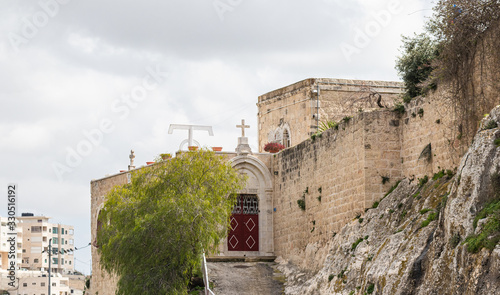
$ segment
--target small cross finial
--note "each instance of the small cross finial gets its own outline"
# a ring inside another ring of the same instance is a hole
[[[129,170],[130,170],[135,168],[134,163],[134,161],[135,155],[133,150],[131,150],[131,152],[129,156],[130,160],[130,165],[128,166]]]
[[[242,137],[245,137],[245,130],[246,128],[250,128],[250,126],[249,125],[245,125],[245,121],[246,120],[242,119],[241,125],[236,125],[237,128],[241,128],[242,130]]]

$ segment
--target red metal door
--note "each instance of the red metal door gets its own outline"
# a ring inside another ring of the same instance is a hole
[[[258,206],[258,198],[254,195],[238,195],[237,203],[234,208],[230,220],[230,229],[228,237],[228,251],[259,251],[259,228],[258,215],[259,211]]]

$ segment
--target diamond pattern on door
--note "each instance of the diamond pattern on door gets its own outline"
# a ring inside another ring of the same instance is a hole
[[[253,247],[256,243],[252,236],[249,236],[246,242],[247,245],[251,250]]]
[[[233,235],[229,240],[230,241],[228,241],[232,248],[235,248],[237,246],[238,242],[239,242],[237,238]]]
[[[238,224],[237,220],[233,217],[232,216],[230,226],[233,231],[236,230],[237,226],[238,228]]]
[[[253,222],[253,218],[250,218],[245,225],[247,226],[247,228],[250,232],[254,229],[256,225],[254,221]]]
[[[237,203],[232,212],[230,227],[228,238],[228,251],[259,251],[258,215],[259,211],[258,206],[258,198],[254,195],[238,195]]]

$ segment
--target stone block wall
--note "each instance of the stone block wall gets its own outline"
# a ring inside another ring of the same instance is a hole
[[[457,121],[446,94],[441,89],[423,98],[420,97],[413,100],[408,104],[405,105],[406,112],[401,117],[401,136],[402,140],[401,149],[403,169],[404,176],[408,178],[420,178],[426,175],[430,176],[442,169],[448,169],[453,170],[458,166],[460,159],[467,149],[471,142],[471,138],[461,131],[460,125]]]
[[[115,275],[111,275],[101,268],[99,263],[100,257],[99,253],[95,245],[96,237],[97,221],[99,213],[104,203],[106,194],[115,186],[126,184],[128,181],[129,173],[126,172],[96,180],[91,181],[91,229],[92,249],[91,253],[92,257],[92,274],[91,287],[88,293],[91,295],[97,295],[96,291],[100,295],[110,295],[115,294],[118,279]]]
[[[278,256],[286,256],[297,250],[303,250],[308,243],[325,242],[349,220],[353,218],[356,214],[360,214],[376,200],[380,199],[391,184],[401,177],[400,132],[400,125],[396,114],[390,111],[361,113],[348,121],[340,124],[338,130],[331,129],[323,133],[320,138],[310,139],[294,147],[285,150],[276,155],[273,169],[279,173],[275,177],[274,200],[275,213],[274,218],[275,240],[275,251]],[[302,210],[296,202],[301,199],[305,199],[306,209]],[[382,185],[382,176],[388,176],[393,181]]]

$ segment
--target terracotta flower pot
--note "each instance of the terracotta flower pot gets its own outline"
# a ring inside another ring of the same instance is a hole
[[[156,162],[146,162],[148,166],[149,165],[154,164]]]
[[[188,146],[189,151],[196,151],[198,148],[198,146]]]
[[[212,147],[212,150],[216,152],[218,152],[222,151],[222,147]]]

